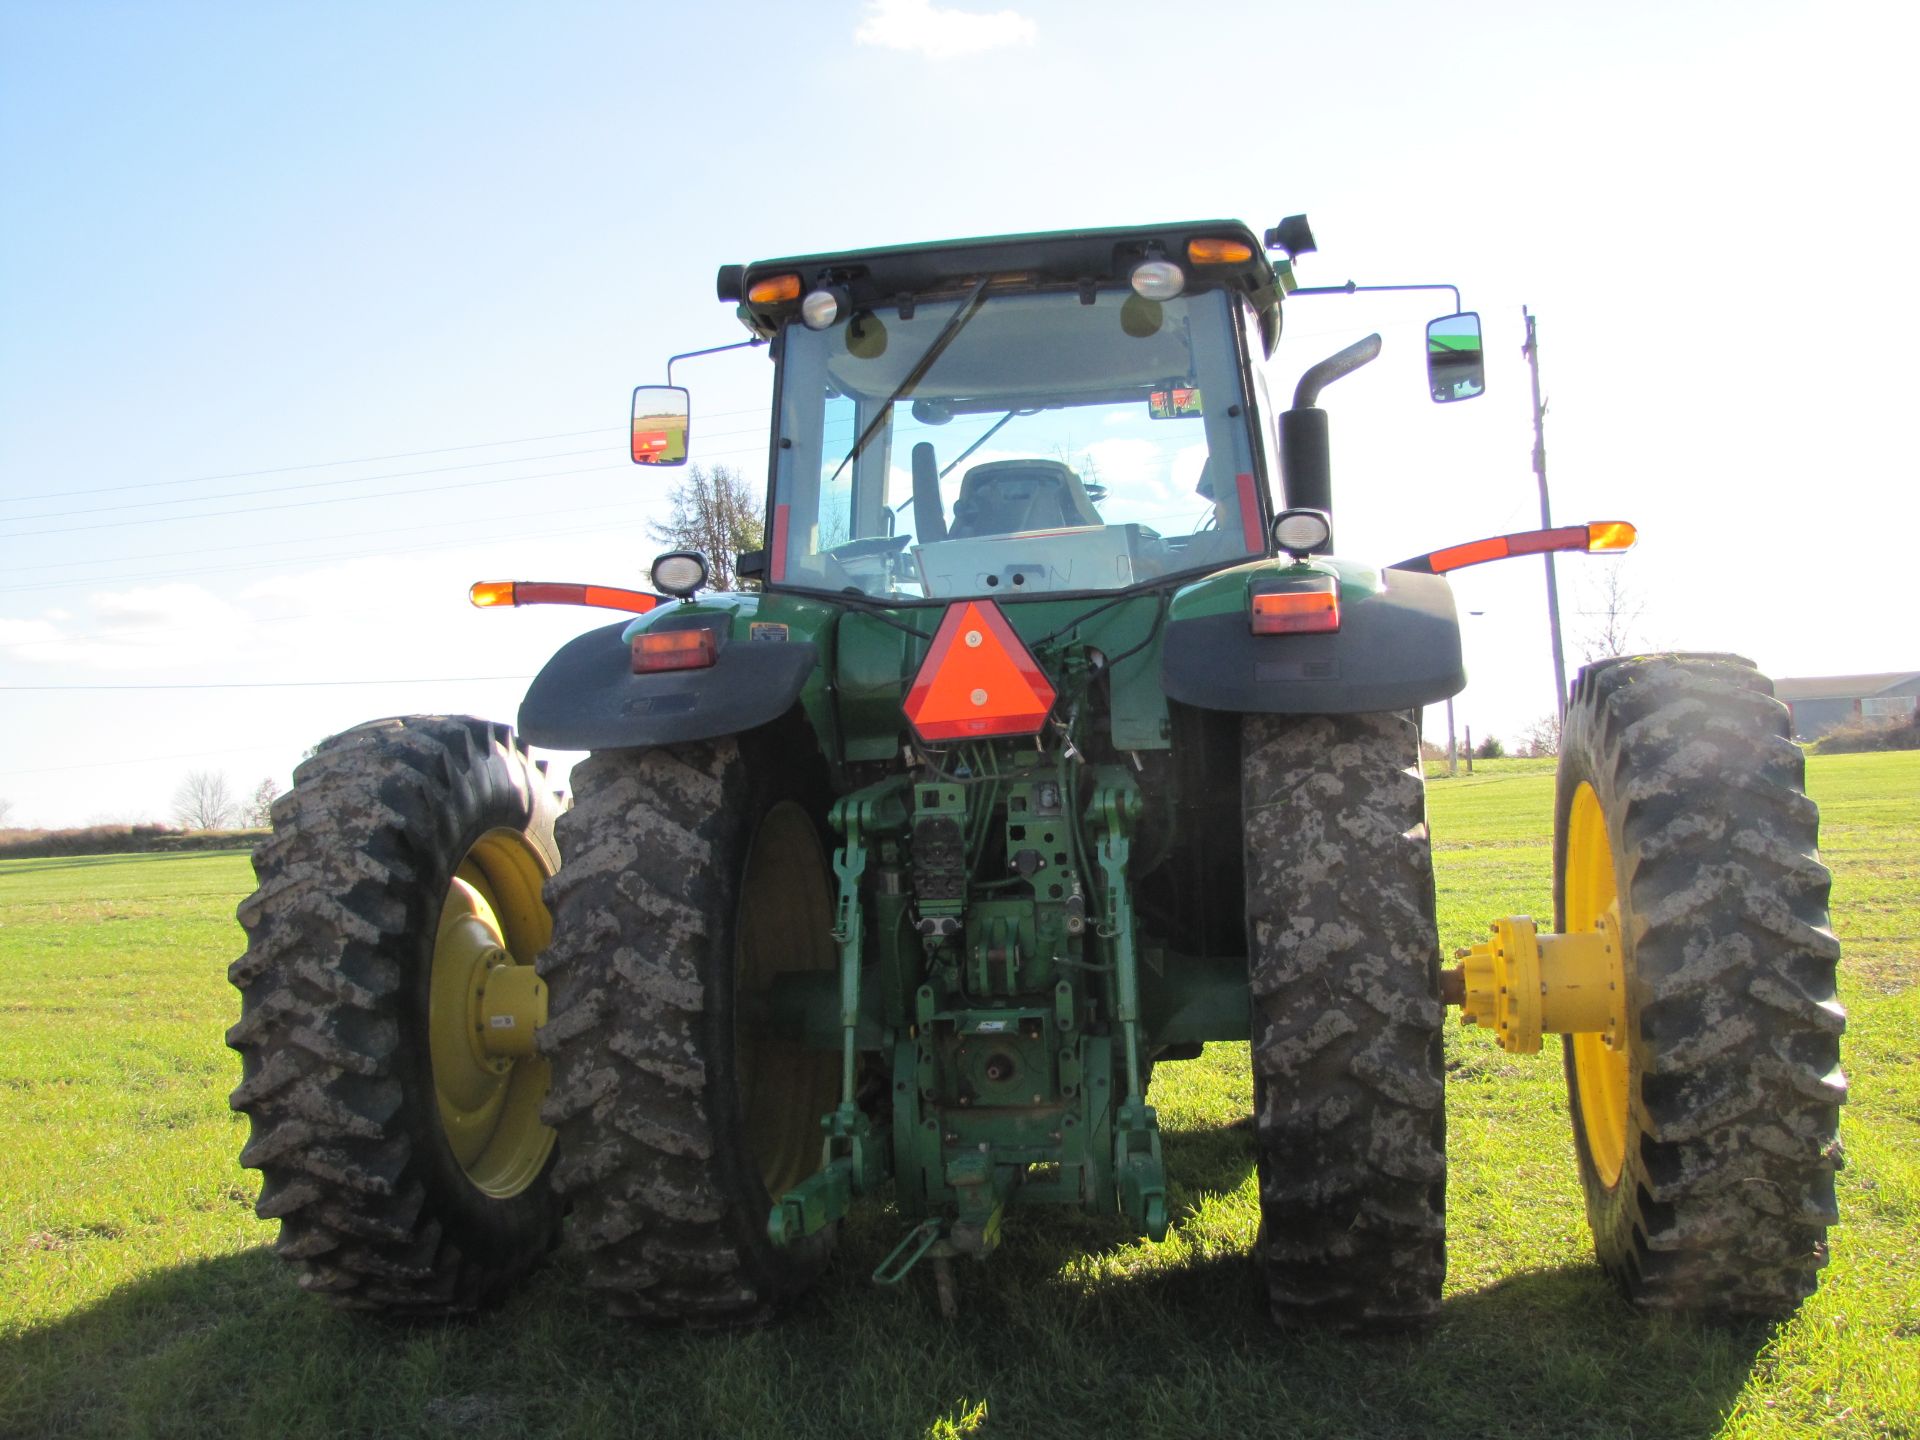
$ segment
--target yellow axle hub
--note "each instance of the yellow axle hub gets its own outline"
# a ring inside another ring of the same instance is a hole
[[[1499,1043],[1511,1053],[1538,1052],[1543,1034],[1597,1034],[1610,1051],[1623,1048],[1626,1025],[1624,972],[1614,916],[1610,913],[1598,917],[1592,930],[1569,934],[1539,934],[1529,916],[1508,917],[1492,923],[1488,941],[1457,953],[1463,964],[1443,975],[1442,998],[1461,1007],[1462,1021],[1495,1030]]]

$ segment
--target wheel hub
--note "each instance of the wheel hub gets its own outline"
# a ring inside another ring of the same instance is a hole
[[[1539,934],[1531,917],[1513,916],[1492,922],[1488,941],[1457,953],[1463,964],[1447,976],[1442,996],[1460,1006],[1462,1022],[1493,1029],[1502,1047],[1513,1053],[1537,1053],[1543,1033],[1596,1036],[1608,1050],[1621,1050],[1626,1027],[1624,970],[1619,942],[1617,911],[1610,910],[1596,917],[1592,929],[1570,934]]]
[[[428,1037],[435,1100],[444,1138],[467,1177],[482,1191],[500,1198],[519,1192],[539,1174],[553,1145],[553,1132],[540,1121],[539,1108],[548,1088],[548,1064],[535,1050],[535,1033],[547,1018],[547,988],[530,963],[549,933],[539,897],[540,866],[515,838],[496,831],[477,843],[450,883],[436,932],[429,989]]]

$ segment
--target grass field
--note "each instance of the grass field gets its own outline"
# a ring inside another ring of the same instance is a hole
[[[1535,1057],[1508,1057],[1476,1033],[1450,1032],[1450,1293],[1439,1327],[1421,1341],[1354,1343],[1273,1333],[1247,1255],[1257,1225],[1248,1132],[1230,1127],[1251,1105],[1245,1046],[1223,1046],[1156,1076],[1177,1224],[1157,1247],[1083,1216],[1022,1214],[991,1264],[960,1270],[961,1319],[940,1322],[925,1283],[880,1291],[865,1280],[903,1228],[877,1206],[851,1221],[830,1279],[784,1324],[742,1336],[653,1332],[601,1318],[564,1255],[506,1308],[462,1325],[407,1328],[340,1315],[293,1288],[250,1209],[257,1178],[236,1165],[246,1125],[225,1106],[237,1064],[220,1039],[237,1008],[224,968],[241,943],[231,912],[251,880],[238,852],[0,862],[0,1436],[695,1436],[834,1435],[1643,1437],[1920,1436],[1920,753],[1815,758],[1809,780],[1822,808],[1850,1019],[1842,1222],[1822,1289],[1788,1324],[1732,1328],[1639,1317],[1617,1300],[1591,1261],[1568,1135],[1556,1041]],[[1551,773],[1521,760],[1430,784],[1444,944],[1463,945],[1496,913],[1549,913]]]

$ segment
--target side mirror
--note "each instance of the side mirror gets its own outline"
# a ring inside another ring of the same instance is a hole
[[[1463,312],[1435,319],[1427,325],[1427,358],[1431,398],[1437,403],[1447,403],[1477,397],[1485,392],[1484,358],[1480,319],[1477,312]]]
[[[646,465],[678,466],[686,463],[690,407],[689,393],[685,388],[668,386],[637,387],[633,394],[631,452],[634,463]]]

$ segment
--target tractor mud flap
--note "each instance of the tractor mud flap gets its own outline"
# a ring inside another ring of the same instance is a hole
[[[1408,709],[1449,698],[1465,686],[1459,627],[1451,590],[1442,577],[1385,571],[1385,589],[1343,607],[1340,630],[1334,634],[1253,635],[1242,609],[1170,621],[1163,653],[1163,684],[1170,699],[1203,709],[1272,714],[1344,714]]]
[[[732,642],[721,645],[716,663],[710,667],[637,676],[632,673],[630,645],[622,638],[626,620],[577,636],[551,658],[530,687],[520,709],[518,728],[527,741],[549,748],[594,751],[682,743],[742,733],[778,718],[793,705],[818,661],[817,648],[808,642]]]

